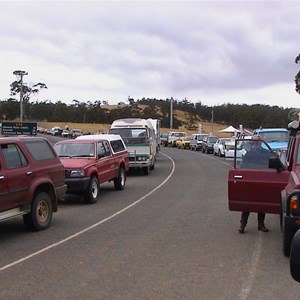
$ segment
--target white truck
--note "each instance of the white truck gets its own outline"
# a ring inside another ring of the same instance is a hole
[[[109,134],[119,134],[123,139],[128,149],[129,155],[129,168],[139,169],[143,169],[145,175],[149,175],[150,171],[154,169],[157,151],[156,136],[155,131],[150,121],[145,119],[137,118],[126,118],[116,120],[112,123],[108,131]]]
[[[156,147],[158,153],[160,151],[161,139],[161,132],[160,134],[161,123],[159,119],[155,119],[149,118],[147,119],[152,125],[152,126],[154,129],[156,141]]]

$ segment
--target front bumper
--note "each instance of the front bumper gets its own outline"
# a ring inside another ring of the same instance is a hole
[[[85,191],[88,187],[90,181],[90,177],[78,177],[76,178],[67,178],[65,179],[65,183],[67,186],[67,192],[74,192]]]

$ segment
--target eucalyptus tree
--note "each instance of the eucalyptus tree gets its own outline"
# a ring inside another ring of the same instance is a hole
[[[10,84],[10,94],[11,96],[15,96],[20,93],[20,100],[28,110],[28,104],[32,95],[35,95],[39,93],[41,89],[46,89],[48,88],[45,83],[40,83],[42,82],[36,83],[37,84],[31,83],[27,84],[23,83],[22,76],[21,77],[20,75],[18,80],[14,81]],[[23,71],[15,71],[14,74],[18,76],[18,73]],[[20,116],[22,120],[23,115],[23,111]],[[27,75],[27,72],[23,74]],[[31,116],[26,116],[29,117]]]

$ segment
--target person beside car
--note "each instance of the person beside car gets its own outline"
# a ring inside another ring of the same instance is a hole
[[[266,149],[262,147],[262,142],[258,137],[254,137],[251,142],[251,148],[247,152],[243,158],[242,164],[242,168],[264,169],[268,167],[268,162],[271,155],[271,152]],[[244,211],[241,215],[239,233],[243,234],[245,232],[245,228],[247,224],[250,213]],[[267,232],[270,230],[264,225],[265,217],[265,213],[258,213],[257,217],[258,225],[258,230],[263,232]]]

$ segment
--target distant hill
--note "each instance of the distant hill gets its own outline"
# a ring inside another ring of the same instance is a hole
[[[203,133],[211,133],[218,136],[223,137],[229,136],[229,134],[217,132],[231,124],[218,124],[205,121],[202,121],[189,113],[179,109],[173,110],[173,116],[183,124],[172,131],[185,131],[189,135],[196,133],[201,125]],[[91,123],[83,123],[61,122],[38,122],[38,127],[49,128],[56,126],[63,128],[67,126],[72,129],[78,128],[79,129],[86,133],[95,133],[100,132],[106,133],[110,125],[111,124]],[[102,108],[109,110],[120,109],[125,107],[129,105],[107,105]],[[161,133],[165,133],[170,131],[170,126],[166,127],[166,126],[161,128]],[[139,104],[138,107],[141,111],[145,110],[149,106]],[[158,106],[156,110],[157,115],[162,115]]]

